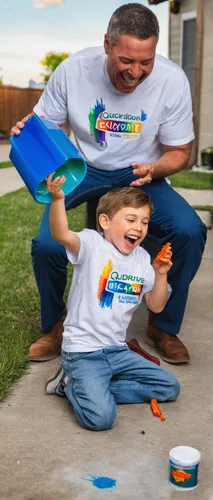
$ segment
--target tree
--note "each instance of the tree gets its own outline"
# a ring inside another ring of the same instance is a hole
[[[52,52],[48,52],[44,58],[39,62],[44,66],[46,73],[42,73],[41,75],[43,78],[44,83],[47,83],[51,75],[60,63],[67,58],[70,54],[65,52],[59,53]]]
[[[170,12],[174,14],[175,14],[179,13],[180,7],[180,1],[182,0],[168,0],[170,6]],[[162,3],[166,1],[168,1],[166,0],[148,0],[150,6],[151,5],[157,5]]]

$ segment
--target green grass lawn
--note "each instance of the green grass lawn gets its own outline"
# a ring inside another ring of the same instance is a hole
[[[0,168],[6,168],[14,166],[13,165],[11,161],[6,161],[4,162],[0,162]]]
[[[188,170],[184,170],[184,171],[178,173],[170,177],[170,180],[173,187],[179,187],[191,189],[213,189],[213,174],[211,174],[200,172],[196,172]],[[13,166],[11,162],[9,161],[5,161],[7,162],[0,162],[0,168],[7,168]]]
[[[39,298],[32,269],[30,252],[31,246],[31,239],[36,236],[44,208],[44,206],[36,203],[29,194],[25,187],[18,191],[7,195],[0,198],[0,210],[1,214],[0,235],[1,265],[1,302],[0,306],[2,313],[0,321],[0,400],[5,397],[13,384],[27,369],[27,354],[30,344],[39,337],[40,331],[39,304]],[[69,213],[69,226],[78,231],[85,227],[85,217],[86,209],[84,204]],[[67,293],[71,282],[72,267],[70,264],[69,268]]]
[[[209,174],[204,172],[197,172],[193,171],[185,170],[174,175],[169,178],[171,182],[171,183],[174,188],[179,187],[191,189],[200,189],[204,190],[213,188],[213,174]]]

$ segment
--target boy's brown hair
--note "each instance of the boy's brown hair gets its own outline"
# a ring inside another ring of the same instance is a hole
[[[99,218],[100,214],[106,214],[110,219],[120,210],[124,207],[129,207],[138,208],[143,206],[148,205],[150,209],[150,218],[153,212],[153,207],[150,196],[142,190],[138,188],[130,187],[126,187],[122,188],[117,188],[112,190],[108,192],[100,198],[96,211],[96,221],[98,233],[103,231],[99,223]]]

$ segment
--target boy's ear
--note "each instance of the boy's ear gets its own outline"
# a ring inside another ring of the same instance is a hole
[[[108,230],[110,226],[110,221],[109,217],[105,214],[100,214],[99,217],[99,223],[101,227],[103,230],[104,231]]]

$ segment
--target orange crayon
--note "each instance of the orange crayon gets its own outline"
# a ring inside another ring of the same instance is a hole
[[[151,403],[152,413],[153,411],[154,416],[158,417],[162,420],[160,421],[165,421],[165,417],[162,414],[160,408],[156,399],[152,399],[150,403]]]

